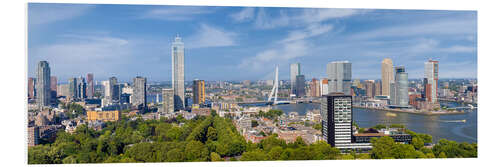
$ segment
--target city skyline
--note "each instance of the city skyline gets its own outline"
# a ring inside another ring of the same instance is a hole
[[[327,77],[325,71],[327,62],[346,60],[352,63],[352,78],[371,79],[380,79],[380,67],[380,62],[384,58],[391,58],[396,66],[405,65],[409,78],[424,78],[423,62],[431,58],[440,62],[440,78],[475,78],[477,74],[476,37],[476,12],[472,11],[377,10],[353,9],[268,8],[226,7],[195,7],[132,5],[95,5],[39,4],[29,3],[28,8],[28,50],[29,54],[28,67],[34,67],[39,60],[51,61],[51,73],[62,81],[89,73],[93,73],[97,82],[113,76],[127,82],[135,76],[143,76],[152,81],[168,81],[171,73],[169,46],[176,34],[185,37],[186,49],[186,82],[197,78],[207,80],[253,80],[272,79],[274,65],[279,64],[282,72],[279,78],[289,80],[289,64],[297,62],[301,63],[301,72],[307,79]],[[69,10],[61,10],[49,19],[35,15],[46,10],[62,7]],[[89,20],[94,15],[106,12],[106,17]],[[36,69],[28,68],[28,77],[34,77]],[[95,22],[107,22],[101,26],[96,26]],[[140,24],[129,28],[123,27],[130,24]],[[225,19],[206,19],[218,16]],[[82,25],[83,22],[89,22],[92,26]],[[388,22],[396,22],[396,24],[384,25]],[[142,26],[152,30],[146,32]],[[82,28],[72,29],[74,25]],[[112,26],[113,22],[121,27]],[[116,28],[125,28],[119,32]],[[63,15],[65,11],[72,14]],[[312,24],[295,24],[295,22]],[[165,28],[166,24],[173,28]],[[411,19],[411,23],[404,19]],[[429,31],[424,28],[434,29]]]

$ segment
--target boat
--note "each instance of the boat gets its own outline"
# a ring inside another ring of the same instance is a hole
[[[388,112],[387,114],[386,112],[386,116],[391,117],[396,117],[397,115],[398,114]]]
[[[458,123],[466,123],[466,120],[464,119],[462,120],[442,120],[441,122]]]

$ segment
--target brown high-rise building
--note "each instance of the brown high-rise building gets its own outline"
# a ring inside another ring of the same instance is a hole
[[[382,76],[381,80],[382,88],[382,95],[386,96],[390,96],[391,95],[390,90],[390,84],[394,82],[393,65],[393,63],[391,59],[387,58],[382,61],[381,72]]]
[[[94,79],[94,75],[92,73],[88,73],[87,76],[87,85],[86,89],[87,87],[86,93],[87,97],[91,98],[94,97],[94,85],[95,83],[93,79]]]
[[[28,80],[28,98],[30,99],[34,99],[35,97],[35,88],[36,82],[35,78],[29,77]]]
[[[204,104],[205,100],[205,84],[204,80],[194,80],[193,83],[193,104]]]
[[[379,96],[382,95],[382,90],[381,83],[382,82],[379,81],[375,82],[375,96]]]
[[[372,80],[365,80],[364,82],[364,86],[366,90],[366,96],[369,97],[374,97],[375,95],[375,82]]]
[[[321,87],[319,80],[318,80],[314,78],[313,78],[309,85],[310,91],[310,96],[313,97],[319,97],[321,96],[321,92],[320,85]]]
[[[50,85],[50,90],[53,91],[57,92],[57,77],[55,76],[51,76],[50,79],[51,80]]]

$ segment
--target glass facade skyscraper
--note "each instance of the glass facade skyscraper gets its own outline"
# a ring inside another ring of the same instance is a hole
[[[296,81],[297,74],[298,75],[302,74],[301,73],[300,63],[295,63],[290,65],[290,73],[291,89],[291,94],[297,94]]]
[[[397,66],[399,67],[395,67],[395,82],[392,87],[393,87],[393,89],[394,93],[391,92],[391,105],[399,106],[404,107],[408,106],[409,99],[408,90],[408,73],[406,73],[405,68],[404,66]]]
[[[342,92],[346,95],[351,95],[351,79],[352,75],[351,70],[352,65],[350,62],[346,61],[338,61],[334,62],[330,62],[327,66],[327,73],[329,81],[328,84],[328,89],[329,93],[336,92]]]
[[[174,104],[175,110],[179,110],[184,109],[185,105],[185,92],[184,79],[185,81],[184,72],[184,43],[183,43],[181,38],[177,35],[171,47],[172,61],[172,87],[174,90]]]
[[[45,106],[50,106],[51,95],[51,91],[50,86],[51,86],[50,71],[49,63],[46,61],[41,61],[38,63],[37,70],[37,76],[36,89],[37,93],[36,95],[37,103],[40,109]]]
[[[147,106],[146,104],[147,102],[147,97],[146,95],[147,91],[146,89],[147,79],[143,77],[138,76],[133,79],[133,93],[131,101],[132,104],[140,109],[145,110]]]

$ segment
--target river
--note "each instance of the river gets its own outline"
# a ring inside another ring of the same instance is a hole
[[[433,136],[433,142],[435,143],[441,139],[453,140],[459,142],[477,143],[477,109],[470,110],[470,108],[466,114],[454,115],[423,115],[403,113],[393,113],[397,115],[388,116],[386,111],[379,111],[367,109],[353,108],[353,120],[361,127],[371,127],[380,124],[403,124],[409,129],[418,133],[425,133]],[[297,112],[301,115],[305,115],[308,110],[319,109],[319,104],[311,103],[304,103],[300,104],[290,104],[273,106],[274,109],[279,109],[284,111],[284,113]],[[449,102],[442,102],[441,105],[452,107],[463,106],[467,106],[464,104]],[[466,120],[466,122],[462,122],[461,120]]]

